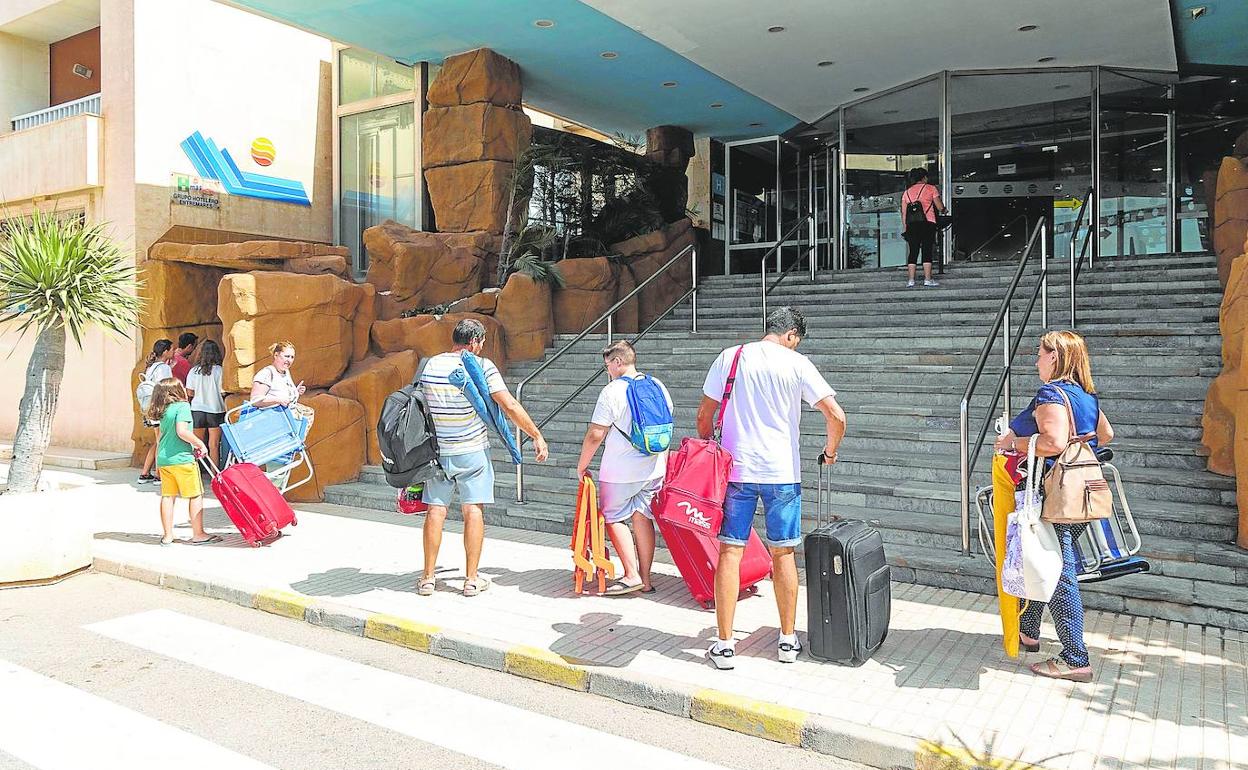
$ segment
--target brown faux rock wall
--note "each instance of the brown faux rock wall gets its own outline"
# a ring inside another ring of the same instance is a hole
[[[1232,262],[1244,253],[1243,246],[1248,234],[1248,164],[1243,159],[1226,156],[1223,160],[1217,179],[1216,198],[1213,210],[1214,227],[1213,232],[1214,248],[1218,256],[1218,274],[1224,286],[1228,284]]]
[[[368,464],[379,465],[382,460],[379,448],[376,428],[383,402],[390,394],[413,381],[420,357],[413,351],[406,350],[382,357],[371,357],[351,365],[341,379],[328,390],[331,395],[357,402],[364,408],[364,423],[367,439],[366,455]]]
[[[620,267],[613,264],[605,257],[564,260],[559,263],[559,269],[565,284],[553,290],[553,314],[556,334],[579,333],[611,307],[616,301],[620,285],[619,281]]]
[[[486,48],[448,57],[428,91],[429,109],[423,120],[423,161],[426,184],[440,232],[462,232],[481,231],[500,235],[506,227],[509,202],[516,218],[522,217],[528,201],[510,201],[509,192],[515,161],[531,142],[531,123],[521,110],[522,88],[520,68],[512,61]]]
[[[388,220],[381,225],[365,229],[364,242],[370,256],[368,282],[381,292],[388,292],[392,301],[403,307],[429,306],[451,302],[480,291],[482,286],[487,254],[498,249],[499,238],[486,232],[434,233],[419,231]]]
[[[296,346],[297,358],[292,375],[310,388],[327,387],[335,383],[351,361],[365,358],[368,353],[368,333],[374,319],[375,305],[372,285],[350,283],[331,275],[305,275],[260,271],[227,275],[218,286],[218,314],[224,326],[225,360],[222,385],[230,392],[244,392],[250,389],[253,375],[269,363],[268,347],[278,340],[289,340]]]
[[[640,284],[659,270],[680,251],[696,242],[696,237],[690,219],[684,218],[670,224],[663,229],[627,240],[612,246],[613,251],[624,256],[636,283]],[[637,324],[643,328],[653,321],[682,295],[692,287],[692,274],[688,256],[645,287],[640,294],[637,312]]]

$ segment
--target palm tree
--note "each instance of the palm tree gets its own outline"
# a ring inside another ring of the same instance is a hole
[[[21,400],[8,485],[8,492],[31,492],[36,489],[55,414],[64,365],[67,331],[81,350],[83,332],[96,325],[129,338],[141,308],[132,256],[104,232],[103,225],[86,225],[82,217],[44,212],[0,221],[0,323],[19,320],[18,337],[33,329],[37,335],[27,368],[25,389]]]

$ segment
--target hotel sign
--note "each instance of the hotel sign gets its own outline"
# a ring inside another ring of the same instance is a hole
[[[220,207],[221,186],[216,180],[206,179],[190,174],[174,172],[171,176],[171,201],[176,204],[195,207],[216,209]]]

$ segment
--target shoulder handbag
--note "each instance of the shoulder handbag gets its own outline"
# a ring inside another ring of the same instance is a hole
[[[1059,386],[1058,391],[1065,403],[1070,420],[1070,432],[1067,446],[1056,458],[1044,481],[1043,519],[1053,524],[1079,524],[1108,518],[1112,515],[1113,503],[1111,491],[1102,471],[1100,462],[1089,443],[1095,434],[1080,436],[1077,430],[1073,406],[1065,392]]]
[[[1016,493],[1016,509],[1009,515],[1006,531],[1006,551],[1001,567],[1001,585],[1004,592],[1022,599],[1045,602],[1050,600],[1060,580],[1063,564],[1061,545],[1053,526],[1041,518],[1041,505],[1038,492],[1040,474],[1035,451],[1037,434],[1030,438],[1028,453],[1029,473],[1024,490]]]

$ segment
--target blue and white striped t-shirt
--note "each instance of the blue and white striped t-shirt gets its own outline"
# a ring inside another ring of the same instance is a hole
[[[462,365],[459,352],[448,352],[431,357],[424,366],[420,381],[435,426],[440,456],[462,455],[489,449],[488,429],[461,390],[449,381],[449,374]],[[491,360],[481,357],[481,361],[490,393],[505,392],[507,388],[498,368]]]

